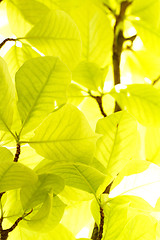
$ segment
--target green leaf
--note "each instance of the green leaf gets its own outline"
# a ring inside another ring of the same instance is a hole
[[[33,24],[37,23],[41,18],[49,12],[49,10],[44,4],[39,2],[40,1],[32,0],[28,0],[26,5],[26,1],[24,0],[8,0],[7,3],[7,11],[9,22],[9,23],[14,34],[19,35],[21,37],[25,34],[31,29],[32,25]]]
[[[125,64],[122,71],[122,75],[126,76],[126,72],[130,72],[132,80],[132,83],[146,83],[146,79],[148,78],[149,80],[154,81],[159,75],[159,63],[160,57],[155,55],[153,52],[144,50],[134,51],[132,51],[128,50],[124,52],[123,55],[125,58]],[[129,79],[126,79],[126,84],[128,80]]]
[[[100,172],[96,169],[87,165],[75,163],[60,162],[54,163],[51,161],[43,160],[44,164],[37,166],[36,170],[39,174],[44,172],[57,174],[63,178],[65,182],[65,184],[88,192],[93,194],[96,195],[96,192],[101,184],[104,182],[106,176],[102,173]]]
[[[79,60],[81,51],[81,42],[79,32],[77,27],[69,15],[62,11],[56,10],[58,11],[51,11],[36,24],[27,34],[27,35],[23,38],[27,40],[35,47],[40,51],[46,55],[51,55],[60,57],[69,67],[73,68]]]
[[[81,87],[76,84],[72,83],[68,86],[67,92],[67,96],[68,100],[67,102],[72,104],[76,106],[77,106],[84,100],[85,96],[88,97],[89,97],[89,94],[84,91],[83,90]]]
[[[114,178],[122,169],[133,157],[138,147],[138,140],[137,123],[135,119],[128,113],[125,111],[121,111],[108,116],[107,118],[100,119],[97,124],[96,131],[98,133],[103,135],[102,137],[98,139],[97,143],[96,156],[99,161],[103,164],[106,169],[106,173],[108,176],[112,176]]]
[[[133,160],[135,161],[130,161],[121,171],[118,176],[114,181],[111,187],[111,190],[115,188],[117,185],[121,183],[121,181],[125,178],[123,177],[129,176],[131,175],[140,173],[146,170],[147,170],[150,165],[150,162],[142,160]]]
[[[94,198],[93,194],[87,192],[83,190],[73,187],[69,186],[70,185],[65,185],[65,188],[63,190],[60,194],[61,198],[66,204],[71,206],[73,204],[76,202],[88,201]]]
[[[77,162],[90,163],[90,162],[95,150],[95,144],[97,137],[91,129],[83,114],[75,107],[71,105],[67,104],[57,111],[52,113],[40,126],[35,132],[35,136],[28,142],[37,152],[39,154],[45,157],[45,158],[52,159],[54,162],[59,161]]]
[[[110,197],[113,197],[119,195],[135,195],[141,197],[147,201],[151,204],[154,205],[159,197],[159,192],[155,191],[159,185],[160,183],[160,168],[156,165],[148,162],[144,160],[139,160],[141,161],[135,161],[132,164],[128,163],[124,169],[120,173],[117,177],[111,189]]]
[[[104,85],[106,69],[103,69],[99,68],[97,64],[89,62],[81,62],[74,70],[73,72],[72,79],[76,82],[82,85],[88,89],[90,90],[94,90],[96,91],[100,89],[103,89],[103,85]]]
[[[54,174],[42,174],[38,176],[38,180],[36,183],[21,189],[21,199],[23,208],[25,211],[29,209],[31,209],[35,207],[41,203],[45,202],[45,200],[48,195],[52,190],[54,194],[57,194],[63,190],[64,186],[64,182],[62,178]]]
[[[128,211],[129,203],[125,203],[116,205],[109,204],[111,205],[106,204],[104,208],[104,222],[103,239],[106,240],[116,240],[122,231],[125,226],[127,222],[127,215]]]
[[[122,233],[121,234],[118,238],[115,238],[115,240],[148,240],[153,239],[153,240],[157,239],[156,236],[156,222],[154,218],[150,216],[140,215],[139,215],[135,217],[130,221],[128,223],[125,227]],[[133,230],[134,228],[134,232]]]
[[[149,127],[146,129],[145,140],[145,155],[147,160],[156,164],[160,166],[160,144],[159,140],[160,132],[160,128]]]
[[[114,89],[112,89],[110,93],[116,100],[122,109],[127,109],[142,125],[153,126],[159,126],[160,124],[160,100],[159,102],[160,96],[160,91],[156,89],[152,86],[148,84],[133,84],[125,86],[121,85],[117,85]]]
[[[141,216],[147,219],[151,218],[155,225],[156,220],[150,216],[150,214],[153,210],[153,209],[144,199],[134,196],[118,196],[118,197],[111,199],[108,200],[104,206],[104,217],[105,215],[104,222],[104,227],[103,236],[105,240],[115,240],[119,239],[120,240],[126,230],[130,225],[130,223],[136,219],[140,218],[141,220]],[[140,225],[138,226],[134,226],[136,227],[135,232],[137,231],[138,233],[138,229],[137,229]],[[140,238],[131,238],[133,240],[138,239]],[[128,239],[129,235],[128,237],[123,239]]]
[[[47,199],[46,197],[45,201],[40,209],[35,215],[31,217],[27,223],[27,224],[31,230],[41,232],[46,232],[56,227],[60,221],[62,217],[64,212],[65,204],[56,196],[53,197],[51,194],[48,194]]]
[[[11,190],[6,192],[4,195],[5,196],[6,194],[6,201],[4,205],[2,206],[4,213],[5,211],[6,216],[9,216],[9,220],[12,224],[13,223],[20,217],[24,214],[24,209],[23,211],[22,205],[20,199],[20,189],[14,189],[16,190]]]
[[[22,122],[22,127],[21,132],[25,126],[29,130],[34,129],[47,115],[54,110],[56,106],[60,106],[66,102],[66,89],[71,79],[71,74],[67,67],[57,58],[51,57],[42,57],[38,58],[34,58],[24,63],[24,65],[20,68],[16,74],[16,85],[18,97],[18,107],[20,115]]]
[[[1,57],[0,59],[0,99],[0,130],[6,130],[10,132],[10,128],[12,123],[13,117],[14,105],[15,95],[15,91],[14,86],[10,77],[7,65],[3,59]]]
[[[62,218],[61,223],[69,230],[75,235],[77,235],[81,230],[82,229],[89,223],[92,217],[90,207],[90,201],[84,201],[82,202],[77,202],[71,205],[66,207],[65,212],[65,213]]]
[[[49,231],[46,233],[38,233],[24,228],[20,226],[22,224],[20,223],[15,229],[15,230],[10,233],[9,236],[9,240],[15,239],[22,240],[29,240],[27,239],[34,240],[36,239],[41,240],[50,240],[54,239],[59,240],[75,240],[75,238],[73,234],[66,228],[61,224],[58,224],[53,230]]]
[[[80,0],[57,0],[59,1],[55,0],[45,0],[45,3],[44,0],[38,0],[38,1],[43,3],[51,9],[56,10],[54,9],[58,9],[68,12],[72,11],[71,10],[76,8],[83,4],[85,4],[86,1],[89,1],[87,0],[84,2]]]
[[[95,6],[93,4],[89,3],[88,5],[79,7],[80,8],[73,9],[75,10],[71,12],[71,15],[75,21],[80,31],[81,36],[82,40],[82,55],[81,60],[84,61],[93,62],[98,65],[103,67],[107,64],[110,57],[113,41],[113,30],[112,28],[109,20],[105,13]]]
[[[9,162],[11,161],[5,161],[4,163],[0,165],[0,192],[6,191],[23,187],[28,185],[33,184],[37,181],[37,177],[33,171],[27,167],[19,163]]]
[[[159,55],[160,51],[159,45],[160,37],[159,31],[160,31],[159,21],[160,7],[160,2],[155,0],[143,1],[134,0],[131,6],[131,13],[132,17],[130,19],[132,22],[136,30],[138,35],[142,40],[144,45],[148,50],[152,51],[156,54]]]
[[[13,155],[10,151],[9,149],[8,151],[8,149],[4,147],[0,147],[0,163],[3,164],[3,162],[8,162],[6,161],[11,162],[13,161]]]
[[[14,79],[15,75],[15,74],[22,65],[23,63],[31,58],[37,57],[40,55],[37,52],[33,50],[30,46],[26,44],[22,44],[22,47],[18,47],[15,43],[14,47],[13,45],[6,54],[4,58],[8,65],[8,66],[12,79]]]

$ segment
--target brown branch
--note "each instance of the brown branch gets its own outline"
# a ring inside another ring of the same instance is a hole
[[[5,192],[1,192],[0,195],[0,201],[2,197]]]
[[[132,40],[133,37],[134,40],[134,36],[131,38],[125,38],[123,34],[123,30],[119,30],[118,35],[117,32],[117,28],[120,22],[122,22],[124,18],[126,10],[129,5],[131,5],[132,2],[125,1],[123,2],[122,2],[120,7],[120,11],[118,15],[115,15],[116,20],[115,23],[113,33],[114,31],[114,37],[112,50],[113,52],[112,58],[113,64],[114,86],[115,85],[120,84],[121,80],[120,82],[121,75],[120,72],[120,68],[121,56],[123,49],[123,43],[127,40]],[[120,111],[121,109],[117,102],[115,104],[115,108],[114,112]]]
[[[92,233],[91,239],[96,240],[98,236],[98,226],[95,221],[94,227]]]
[[[152,83],[152,85],[154,85],[160,80],[160,76],[158,76]]]
[[[125,41],[130,41],[133,43],[136,37],[136,35],[132,36],[128,38],[125,38],[123,34],[123,30],[119,30],[118,34],[117,32],[117,28],[120,22],[122,22],[124,18],[126,10],[132,3],[133,2],[125,1],[121,2],[120,11],[118,15],[114,14],[113,10],[104,3],[102,4],[107,7],[109,11],[111,11],[115,17],[115,23],[113,31],[114,33],[114,37],[112,49],[113,54],[112,57],[113,65],[114,85],[120,84],[121,81],[120,80],[121,76],[120,69],[121,56],[123,49],[123,45]],[[92,237],[90,237],[94,240],[101,240],[103,235],[104,218],[104,214],[103,209],[104,208],[100,207],[100,224],[98,232],[97,231],[98,226],[97,226],[96,222],[92,233]],[[106,114],[102,112],[104,112],[102,105],[102,96],[93,96],[90,94],[92,98],[96,99],[100,109],[103,116],[106,117]],[[106,188],[104,192],[102,193],[106,193],[109,194],[113,181],[106,187]],[[114,112],[117,112],[121,110],[120,106],[118,104],[116,100]]]
[[[95,99],[98,104],[100,110],[102,115],[105,117],[108,115],[104,112],[104,111],[102,103],[102,97],[104,96],[96,96],[92,95],[89,91],[90,96]]]
[[[3,229],[2,226],[2,222],[0,225],[0,239],[2,240],[6,240],[8,238],[8,234],[14,230],[18,225],[20,221],[21,221],[27,216],[33,212],[33,209],[31,209],[31,211],[27,213],[26,213],[21,217],[19,217],[11,227],[7,229]]]
[[[11,41],[17,41],[17,39],[11,38],[7,38],[5,39],[4,40],[4,41],[0,43],[0,50],[6,42]]]
[[[111,8],[109,7],[111,6],[109,6],[105,3],[102,4],[115,16],[114,10]]]
[[[19,157],[21,152],[20,145],[18,142],[17,145],[15,156],[13,161],[16,162],[18,162]]]
[[[103,233],[104,219],[104,214],[103,209],[104,208],[100,207],[100,217],[101,215],[100,221],[100,225],[98,235],[97,240],[101,240],[102,238]]]

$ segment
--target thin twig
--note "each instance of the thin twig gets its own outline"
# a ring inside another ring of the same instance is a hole
[[[160,80],[160,76],[158,76],[152,83],[152,85],[154,85]]]
[[[109,8],[111,7],[109,6],[105,3],[102,4],[115,16],[115,14],[113,10],[114,9]]]
[[[104,110],[103,108],[102,101],[102,97],[104,96],[95,96],[90,93],[89,93],[91,97],[95,99],[98,104],[100,110],[102,115],[105,117],[107,116],[107,115]]]
[[[17,41],[17,39],[11,38],[7,38],[3,40],[4,41],[0,43],[0,50],[6,42],[11,41]]]
[[[18,225],[20,221],[21,221],[27,216],[33,212],[33,209],[31,209],[31,211],[27,213],[24,213],[22,217],[19,217],[11,227],[7,229],[3,229],[2,226],[2,222],[0,225],[0,236],[1,238],[0,239],[3,240],[7,240],[8,236],[8,234],[14,230]]]

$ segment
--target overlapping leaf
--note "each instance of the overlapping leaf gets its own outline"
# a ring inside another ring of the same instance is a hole
[[[41,203],[44,203],[47,197],[48,197],[48,193],[52,192],[55,194],[57,194],[63,190],[64,186],[64,182],[62,178],[54,174],[42,174],[38,176],[38,180],[37,183],[33,184],[32,185],[25,188],[21,189],[21,199],[23,208],[25,211],[29,209],[31,209],[35,207]]]
[[[156,240],[156,226],[157,222],[156,221],[153,217],[149,216],[141,215],[137,215],[139,216],[134,217],[127,225],[124,229],[120,236],[117,236],[119,237],[114,239],[116,240],[147,240],[151,239]]]
[[[37,178],[36,174],[30,169],[19,163],[15,163],[10,161],[6,161],[2,164],[0,164],[0,192],[6,191],[19,188],[32,184],[36,182]]]
[[[65,12],[58,10],[56,11],[51,11],[45,16],[29,31],[25,37],[30,43],[40,51],[46,55],[51,55],[60,57],[69,67],[73,68],[79,60],[81,51],[81,42],[79,32],[77,27],[73,20]]]
[[[15,90],[10,76],[9,73],[7,65],[3,59],[1,57],[0,59],[0,129],[6,131],[6,130],[10,131],[11,124],[12,124],[14,108]]]
[[[7,53],[4,58],[8,65],[9,70],[12,78],[16,77],[15,76],[15,74],[25,61],[29,60],[31,58],[37,57],[40,55],[35,51],[30,47],[30,46],[26,44],[22,44],[22,47],[19,47],[15,45],[11,47]]]
[[[9,240],[13,239],[26,240],[30,239],[31,240],[39,239],[40,240],[52,240],[54,237],[57,240],[75,240],[75,238],[73,234],[66,228],[61,224],[59,224],[52,230],[46,233],[40,233],[32,231],[29,230],[20,226],[20,224],[19,224],[14,231],[11,232],[9,236]]]
[[[134,17],[134,19],[132,16],[131,20],[133,24],[137,31],[138,37],[139,35],[142,40],[144,45],[148,50],[153,51],[154,51],[154,53],[159,55],[160,51],[159,44],[160,40],[160,36],[159,32],[160,28],[159,22],[160,8],[160,1],[153,0],[145,1],[140,1],[136,0],[135,2],[134,0],[131,6],[131,15],[135,16]]]
[[[104,12],[99,9],[96,7],[91,3],[89,4],[78,8],[73,10],[71,14],[71,15],[75,21],[80,31],[81,36],[82,40],[82,58],[81,56],[82,61],[94,62],[95,63],[100,66],[105,66],[107,62],[109,57],[110,57],[113,40],[113,31],[111,27],[111,25],[107,17],[104,13]]]
[[[19,37],[21,37],[25,34],[31,29],[32,25],[33,24],[37,23],[41,18],[49,12],[49,8],[42,3],[36,0],[28,0],[26,5],[26,1],[24,0],[8,0],[7,3],[7,12],[10,25],[13,32],[15,34]]]
[[[73,163],[62,163],[64,162],[56,163],[54,165],[53,161],[46,160],[42,160],[44,161],[37,167],[37,172],[40,173],[47,172],[56,174],[60,176],[65,180],[65,184],[86,191],[95,195],[96,195],[96,192],[101,184],[104,182],[106,176],[95,168],[83,164]]]
[[[105,240],[128,239],[133,239],[131,240],[140,239],[146,239],[148,240],[150,238],[143,238],[147,233],[147,228],[151,228],[148,232],[148,234],[151,238],[155,236],[155,227],[156,221],[152,216],[151,218],[150,214],[153,210],[153,209],[144,199],[134,196],[119,196],[117,197],[109,200],[104,206],[104,213],[105,217],[104,228],[103,236]],[[136,224],[135,223],[146,218],[145,225],[147,222],[147,227],[141,229],[141,224]],[[132,226],[133,223],[135,226],[134,231],[131,231],[130,227]],[[129,236],[129,228],[131,233]],[[127,230],[128,231],[128,235],[126,235]],[[142,234],[142,238],[137,238],[141,236]]]
[[[16,74],[16,85],[18,96],[18,107],[20,115],[22,122],[22,127],[21,132],[27,124],[27,130],[31,130],[35,128],[48,114],[54,110],[55,106],[60,106],[66,102],[66,89],[71,79],[71,75],[68,69],[58,58],[50,57],[41,57],[37,58],[31,59],[24,64],[19,70]]]
[[[91,211],[90,208],[90,201],[83,201],[81,202],[77,202],[70,206],[66,207],[65,212],[61,221],[62,224],[75,235],[77,235],[81,230],[82,229],[89,223],[92,217]],[[78,219],[77,217],[78,215]]]
[[[119,85],[117,85],[110,93],[116,100],[121,107],[123,109],[127,109],[130,113],[134,115],[139,122],[143,125],[152,126],[159,126],[160,124],[160,91],[156,89],[152,86],[148,84],[134,84],[125,86]]]
[[[9,149],[8,151],[8,149],[4,147],[0,147],[0,164],[4,164],[2,163],[7,161],[10,162],[8,161],[12,162],[13,160],[13,155],[10,151]]]
[[[103,85],[104,85],[106,69],[100,69],[97,65],[97,64],[89,62],[81,62],[74,70],[73,72],[72,79],[76,82],[80,84],[90,90],[95,90],[96,92],[99,88],[103,89]]]
[[[160,128],[156,128],[152,127],[151,128],[147,128],[146,130],[145,141],[145,155],[147,160],[156,164],[160,166],[160,140],[159,142],[160,136]]]
[[[102,137],[98,139],[97,143],[96,156],[101,163],[105,166],[106,170],[106,174],[111,175],[109,176],[115,177],[122,169],[133,157],[136,151],[138,144],[136,146],[136,142],[138,142],[138,138],[137,125],[136,121],[130,114],[125,111],[120,111],[122,112],[115,113],[105,118],[98,121],[96,129],[96,132],[103,135]]]
[[[83,92],[83,89],[79,86],[77,84],[71,83],[68,88],[67,91],[67,96],[68,100],[67,102],[72,104],[76,106],[77,106],[84,100],[85,96],[89,97],[89,94],[85,92]]]
[[[48,194],[42,206],[39,210],[35,215],[31,217],[27,224],[29,228],[35,231],[40,232],[47,232],[51,230],[57,226],[60,221],[62,217],[64,212],[65,204],[56,196],[52,197],[54,196],[50,194]]]
[[[31,147],[33,147],[38,153],[46,158],[51,159],[55,162],[59,161],[77,162],[90,163],[90,162],[95,150],[95,144],[97,137],[91,129],[83,114],[75,107],[69,104],[67,104],[57,111],[53,112],[40,126],[35,132],[35,136],[30,140],[28,141]]]
[[[135,195],[143,198],[147,201],[152,204],[155,204],[157,200],[159,197],[159,192],[154,189],[159,189],[160,185],[160,167],[144,160],[140,160],[130,164],[129,162],[126,166],[120,173],[115,180],[111,189],[110,197],[114,197],[118,195]]]

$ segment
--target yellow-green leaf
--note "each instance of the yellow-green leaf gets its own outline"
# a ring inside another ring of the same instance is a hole
[[[27,35],[23,38],[28,40],[32,45],[38,49],[38,50],[47,55],[51,55],[60,57],[62,61],[63,61],[71,68],[73,68],[79,60],[81,51],[81,44],[80,35],[78,29],[76,25],[69,15],[68,16],[65,12],[58,10],[56,11],[51,11],[36,24],[27,34]]]
[[[35,132],[35,136],[30,140],[28,142],[38,153],[46,158],[51,159],[55,162],[57,161],[62,162],[60,161],[77,162],[90,163],[95,150],[95,145],[97,137],[90,127],[87,121],[81,111],[80,111],[75,107],[69,104],[67,104],[57,111],[54,112],[48,116],[43,123],[39,126]]]
[[[43,57],[31,59],[24,63],[24,65],[20,68],[16,74],[16,85],[18,97],[18,107],[20,115],[22,121],[22,125],[21,132],[25,126],[29,130],[33,129],[51,112],[58,106],[63,105],[66,101],[66,90],[69,83],[71,79],[71,74],[69,70],[58,58],[51,57]]]
[[[110,93],[116,100],[122,109],[127,109],[142,125],[153,126],[159,126],[160,124],[160,91],[156,89],[151,85],[147,84],[132,84],[125,86],[121,85],[117,85]]]

